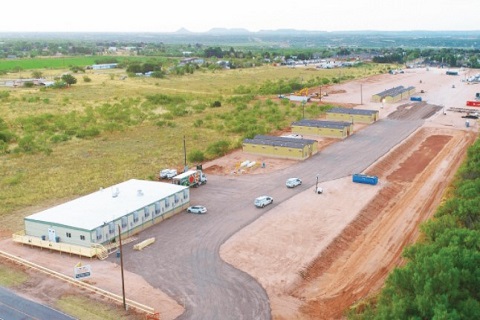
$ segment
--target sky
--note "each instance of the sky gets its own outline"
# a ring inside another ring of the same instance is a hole
[[[224,1],[214,0],[185,0],[181,1],[155,0],[115,0],[86,0],[78,1],[56,0],[8,0],[1,3],[0,32],[174,32],[182,28],[195,32],[205,32],[213,28],[242,28],[250,31],[288,29],[319,31],[353,31],[357,30],[400,31],[422,30],[435,31],[463,31],[480,30],[478,15],[480,11],[478,0],[335,0],[329,2],[324,0],[283,1],[261,0]]]

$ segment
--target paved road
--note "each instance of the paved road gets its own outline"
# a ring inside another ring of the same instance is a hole
[[[155,287],[159,288],[185,306],[186,310],[178,319],[237,319],[271,319],[271,312],[267,294],[257,281],[247,274],[234,268],[222,260],[219,255],[219,248],[231,236],[269,210],[275,210],[276,205],[288,199],[298,192],[311,188],[315,185],[317,173],[321,182],[343,177],[362,171],[406,138],[423,124],[422,115],[418,114],[416,121],[410,116],[408,121],[385,119],[373,124],[344,140],[330,146],[311,158],[288,168],[266,175],[247,175],[236,177],[215,176],[209,175],[207,185],[191,190],[191,203],[206,205],[210,211],[204,215],[181,213],[141,233],[140,238],[156,237],[156,242],[145,251],[133,251],[130,245],[124,248],[124,263],[127,270],[140,274]],[[273,196],[274,204],[262,209],[255,208],[253,204],[254,198],[264,193]],[[289,189],[284,186],[286,179],[293,176],[301,177],[304,184],[294,189]]]
[[[6,288],[0,287],[0,319],[11,320],[37,320],[44,319],[67,320],[75,319],[58,311],[32,301],[22,298]]]

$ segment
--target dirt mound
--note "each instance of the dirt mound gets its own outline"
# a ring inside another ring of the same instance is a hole
[[[225,168],[223,166],[217,165],[211,165],[211,166],[204,168],[203,169],[204,173],[208,174],[223,175],[224,173]]]

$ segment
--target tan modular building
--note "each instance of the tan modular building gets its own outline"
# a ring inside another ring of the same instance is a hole
[[[358,109],[341,108],[337,107],[329,110],[326,114],[327,119],[333,121],[344,121],[352,123],[352,124],[357,123],[364,123],[369,124],[374,122],[379,119],[379,111],[376,110]]]
[[[289,159],[302,160],[308,158],[318,152],[318,141],[309,139],[290,138],[286,137],[256,135],[253,139],[245,139],[243,142],[243,151],[248,153],[273,157]]]
[[[390,89],[384,90],[385,91],[379,93],[372,96],[372,102],[376,102],[393,103],[406,99],[409,99],[414,93],[415,95],[415,87],[411,86],[406,88],[402,86],[398,86]]]
[[[293,123],[291,126],[293,134],[294,133],[305,135],[311,135],[324,137],[339,138],[345,138],[353,133],[353,123],[349,122],[339,121],[312,120],[304,119]]]
[[[82,248],[102,247],[118,240],[120,226],[122,238],[131,236],[181,211],[189,206],[190,196],[188,187],[167,183],[132,179],[113,186],[106,188],[26,217],[24,219],[25,228],[24,232],[14,235],[14,241],[45,247],[49,247],[55,250],[90,256],[96,255],[86,250],[81,254]]]

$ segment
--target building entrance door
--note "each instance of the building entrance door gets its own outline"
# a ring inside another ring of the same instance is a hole
[[[49,241],[54,242],[56,241],[56,233],[54,229],[50,228],[48,230],[48,235]]]

